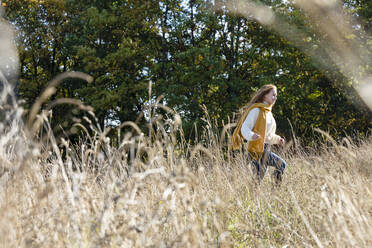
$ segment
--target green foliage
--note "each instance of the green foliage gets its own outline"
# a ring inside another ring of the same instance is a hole
[[[21,65],[21,76],[19,80],[19,96],[26,101],[25,107],[29,108],[45,87],[46,83],[61,72],[74,70],[88,73],[96,79],[90,84],[77,80],[65,80],[51,100],[62,97],[76,98],[93,107],[101,125],[116,125],[128,120],[134,121],[140,113],[145,111],[144,106],[164,95],[163,102],[181,113],[186,138],[195,139],[195,125],[199,131],[206,124],[201,120],[206,117],[202,105],[208,109],[209,117],[221,127],[233,118],[235,112],[249,101],[251,94],[263,84],[272,83],[278,86],[279,98],[274,110],[280,133],[288,138],[292,136],[290,122],[296,135],[310,143],[314,128],[325,129],[335,136],[351,135],[355,132],[366,133],[371,127],[372,115],[355,94],[351,94],[353,89],[326,55],[327,47],[322,46],[325,35],[313,24],[309,23],[302,11],[292,5],[292,1],[266,1],[280,18],[294,25],[305,34],[301,51],[275,31],[265,28],[254,20],[233,15],[225,8],[216,8],[224,5],[226,1],[196,0],[183,1],[169,0],[130,0],[104,1],[70,0],[30,1],[6,0],[6,16],[18,29],[18,43]],[[370,54],[372,45],[370,33],[372,14],[369,1],[345,1],[344,8],[361,21],[363,27],[355,27],[354,34],[348,34],[349,39],[364,39],[367,65],[364,71],[371,71]],[[54,111],[55,127],[64,121],[71,110],[69,106],[57,106]],[[148,96],[148,85],[151,80],[154,94]],[[306,54],[322,54],[316,60],[309,58]]]

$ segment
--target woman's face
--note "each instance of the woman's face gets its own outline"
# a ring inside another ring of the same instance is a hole
[[[272,105],[276,102],[277,96],[277,90],[275,89],[270,90],[264,97],[263,100],[270,105]]]

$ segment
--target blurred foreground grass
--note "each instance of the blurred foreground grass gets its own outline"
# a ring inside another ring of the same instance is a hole
[[[30,136],[18,121],[1,127],[0,148],[1,173],[0,178],[0,247],[320,247],[371,247],[372,243],[372,162],[372,140],[368,139],[354,143],[347,139],[338,144],[331,140],[318,147],[317,151],[307,152],[300,148],[289,147],[283,155],[289,164],[281,188],[273,188],[269,173],[260,188],[254,184],[249,163],[244,153],[237,154],[233,157],[226,152],[218,134],[213,133],[209,122],[205,131],[204,143],[189,147],[177,141],[176,136],[180,132],[178,114],[160,118],[156,115],[151,120],[153,128],[151,138],[137,130],[134,123],[126,123],[134,132],[119,133],[118,144],[106,137],[107,130],[100,130],[94,123],[94,115],[89,114],[76,126],[89,135],[77,145],[71,145],[67,139],[57,143],[48,125],[50,112],[44,111],[35,118],[41,131],[35,136]]]
[[[69,140],[56,139],[50,127],[51,111],[39,111],[44,101],[53,94],[59,79],[54,80],[37,101],[30,112],[26,127],[21,120],[24,113],[13,96],[12,87],[5,81],[18,69],[18,60],[12,42],[3,42],[0,50],[12,52],[1,54],[8,60],[1,62],[0,75],[3,91],[0,97],[1,114],[0,135],[0,247],[372,247],[372,138],[356,141],[345,138],[338,144],[330,138],[316,149],[306,151],[297,144],[278,151],[289,162],[281,188],[273,188],[269,173],[260,187],[254,185],[251,169],[245,153],[232,156],[226,150],[226,145],[213,130],[212,123],[206,123],[203,142],[192,147],[183,142],[179,116],[165,107],[158,105],[152,106],[148,119],[152,131],[144,135],[135,124],[130,122],[123,123],[122,128],[127,131],[120,132],[114,141],[107,137],[108,130],[101,130],[97,125],[91,109],[76,100],[61,99],[50,104],[70,103],[88,112],[85,117],[77,121],[73,129],[82,131],[85,135],[78,144],[71,144]],[[357,55],[352,67],[346,67],[346,74],[354,75],[354,69],[363,62]],[[169,114],[165,116],[156,115],[156,108],[161,108]],[[0,33],[8,40],[14,40],[8,31]],[[84,78],[82,74],[70,73],[67,75]],[[333,25],[322,25],[328,29],[333,31]],[[344,56],[348,49],[339,49]],[[364,100],[369,100],[367,90]],[[333,40],[341,39],[335,36]]]

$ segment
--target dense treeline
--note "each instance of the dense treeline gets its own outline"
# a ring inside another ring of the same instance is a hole
[[[234,15],[224,6],[226,1],[198,0],[104,0],[6,0],[6,17],[16,27],[21,70],[17,88],[19,97],[25,100],[25,107],[30,108],[50,80],[64,71],[82,71],[94,77],[94,81],[89,84],[80,80],[65,80],[51,100],[59,98],[76,98],[93,107],[101,125],[117,125],[125,121],[135,121],[148,105],[161,96],[164,103],[181,113],[186,137],[192,140],[195,134],[195,124],[199,131],[204,125],[205,113],[201,106],[205,105],[211,118],[222,128],[249,99],[253,91],[265,83],[277,84],[279,97],[274,113],[278,123],[279,134],[291,137],[291,124],[295,134],[310,142],[315,127],[326,130],[336,137],[357,132],[366,133],[372,125],[372,114],[354,92],[350,82],[327,60],[322,64],[309,58],[304,51],[299,49],[291,42],[252,19]],[[308,34],[307,49],[319,50],[324,48],[317,45],[324,35],[320,32],[315,32],[303,13],[289,1],[270,0],[264,2],[283,18]],[[344,1],[342,8],[358,19],[361,25],[353,25],[355,34],[349,39],[362,39],[366,56],[371,58],[372,44],[372,7],[370,1]],[[53,125],[67,127],[72,116],[80,114],[67,105],[61,105],[54,108]],[[371,71],[371,62],[363,69]],[[152,83],[152,93],[149,97],[149,83]]]

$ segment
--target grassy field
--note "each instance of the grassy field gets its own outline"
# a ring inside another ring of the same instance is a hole
[[[323,140],[317,147],[304,147],[294,138],[283,148],[273,147],[288,163],[281,187],[273,187],[270,170],[260,186],[254,182],[250,163],[244,151],[233,155],[226,148],[232,129],[228,128],[221,133],[214,131],[214,125],[206,120],[202,139],[195,145],[188,145],[182,134],[180,117],[165,106],[150,106],[146,117],[151,128],[149,132],[144,133],[133,123],[124,123],[115,138],[108,139],[108,130],[101,130],[97,125],[91,109],[74,100],[58,99],[49,105],[65,103],[73,104],[86,111],[87,115],[76,123],[67,133],[82,132],[83,136],[78,144],[72,144],[69,140],[55,137],[49,125],[53,112],[40,110],[55,92],[57,85],[66,75],[83,79],[89,82],[91,78],[75,72],[66,73],[53,80],[28,113],[20,108],[2,71],[11,67],[18,68],[17,52],[13,45],[12,31],[2,31],[2,56],[12,58],[0,63],[0,79],[1,83],[0,108],[0,247],[280,247],[372,247],[372,137],[353,140],[346,138],[336,142],[319,129],[317,140]],[[343,33],[348,33],[348,21],[342,21],[342,16],[334,14],[326,1],[295,1],[317,21],[328,38],[320,45],[331,51],[330,57],[349,80],[361,79],[360,68],[364,68],[366,63],[361,55],[368,54],[356,40],[343,37]],[[244,16],[253,12],[253,17],[295,44],[315,60],[320,56],[307,50],[308,43],[303,47],[302,35],[295,36],[278,25],[279,20],[264,22],[261,15],[273,10],[256,5],[255,9],[240,14]],[[370,91],[365,87],[355,88],[367,104],[371,105]],[[156,108],[162,108],[169,114],[165,116],[156,115]],[[2,23],[3,30],[11,28]],[[340,58],[344,58],[347,63],[340,63]],[[25,116],[29,116],[26,122],[21,121]],[[323,12],[313,11],[314,6]],[[359,48],[351,52],[350,47]],[[317,13],[325,17],[319,19]]]
[[[95,126],[93,116],[89,115],[75,127],[90,134],[77,145],[72,145],[66,140],[57,143],[48,126],[48,112],[43,112],[34,120],[34,130],[40,130],[32,135],[15,119],[7,126],[1,126],[0,151],[1,170],[0,185],[1,208],[0,247],[372,247],[372,139],[355,142],[345,139],[338,143],[329,139],[316,149],[304,149],[290,141],[285,149],[277,150],[286,160],[288,165],[282,185],[278,188],[273,186],[269,172],[260,187],[254,183],[250,164],[244,152],[232,156],[226,150],[226,138],[223,143],[219,134],[213,132],[211,124],[207,122],[203,142],[192,147],[174,138],[181,133],[178,114],[162,118],[151,118],[153,127],[150,139],[148,134],[142,134],[133,123],[125,123],[127,132],[120,132],[116,142],[107,138],[105,132]]]

